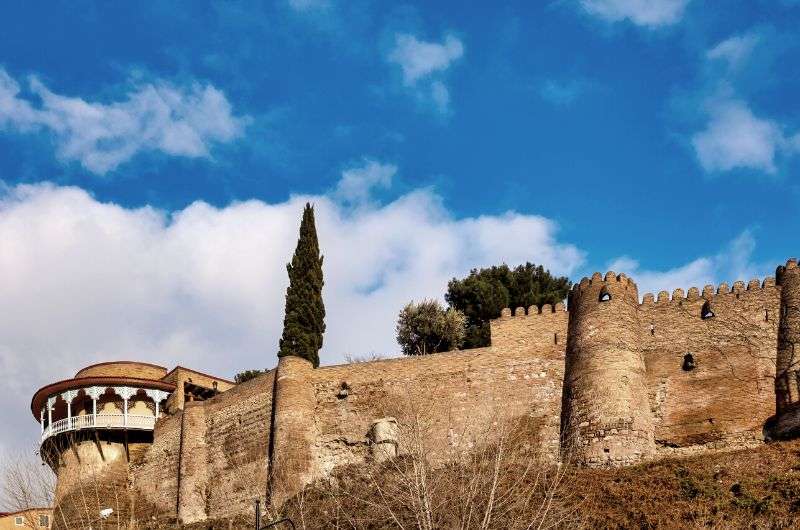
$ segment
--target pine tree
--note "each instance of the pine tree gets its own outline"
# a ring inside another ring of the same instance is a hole
[[[287,290],[283,333],[280,342],[278,356],[298,356],[311,361],[316,368],[319,364],[319,351],[323,342],[325,309],[322,298],[323,277],[322,268],[323,258],[320,253],[314,218],[314,209],[308,202],[304,209],[299,238],[291,263],[286,265],[290,282]]]
[[[467,277],[460,280],[455,278],[450,281],[445,298],[451,307],[465,313],[468,323],[466,337],[463,345],[464,349],[490,345],[490,320],[499,317],[503,308],[529,307],[534,305],[540,307],[544,304],[554,304],[565,299],[572,284],[567,277],[556,277],[542,267],[529,263],[511,269],[507,264],[479,269],[473,269]]]

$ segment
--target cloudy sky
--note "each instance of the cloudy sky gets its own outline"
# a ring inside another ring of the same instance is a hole
[[[447,280],[480,265],[534,261],[575,280],[598,269],[632,273],[643,292],[764,276],[799,249],[800,91],[800,2],[793,0],[565,0],[472,4],[314,0],[104,4],[72,1],[6,7],[0,21],[0,364],[5,383],[0,451],[29,446],[39,433],[27,407],[34,390],[95,361],[126,359],[186,365],[228,377],[243,369],[274,367],[290,259],[303,203],[313,201],[323,250],[328,331],[321,357],[323,364],[340,363],[346,355],[397,355],[393,330],[396,313],[408,300],[442,296]]]

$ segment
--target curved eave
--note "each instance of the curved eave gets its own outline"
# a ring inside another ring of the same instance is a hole
[[[144,388],[162,390],[170,392],[174,391],[176,386],[170,383],[150,379],[126,377],[106,376],[92,376],[94,377],[75,378],[59,381],[45,386],[39,389],[34,395],[31,402],[31,411],[37,422],[40,421],[39,412],[45,404],[47,397],[67,390],[78,389],[93,386],[103,386],[107,387],[116,386],[138,386]]]

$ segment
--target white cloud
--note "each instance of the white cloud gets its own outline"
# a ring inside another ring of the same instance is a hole
[[[741,66],[750,56],[753,50],[759,41],[759,36],[752,33],[731,37],[719,43],[707,52],[707,58],[715,60],[724,60],[732,69]]]
[[[431,99],[436,109],[441,113],[448,113],[450,102],[450,97],[449,90],[443,82],[439,81],[434,81],[431,85],[430,89],[431,91]]]
[[[120,101],[107,104],[55,94],[36,78],[30,78],[28,84],[32,98],[23,95],[20,84],[0,67],[0,128],[23,133],[42,130],[53,135],[58,159],[65,161],[77,161],[86,169],[97,174],[105,174],[143,151],[159,151],[169,155],[193,158],[208,157],[212,144],[229,142],[242,135],[248,119],[234,116],[230,104],[222,92],[210,85],[193,84],[187,87],[178,87],[162,81],[138,86]]]
[[[770,271],[770,265],[753,263],[752,256],[755,246],[755,239],[750,231],[744,231],[727,246],[723,251],[716,255],[697,258],[681,266],[666,270],[658,270],[642,269],[638,261],[626,256],[615,259],[608,268],[618,273],[623,272],[633,278],[637,284],[640,298],[647,293],[656,294],[664,289],[671,294],[674,289],[681,288],[686,292],[690,287],[697,287],[702,290],[705,285],[717,285],[722,282],[726,282],[730,285],[737,280],[747,281],[752,278],[762,278],[774,273],[774,269]]]
[[[439,112],[446,113],[449,109],[450,96],[449,91],[442,78],[452,64],[464,55],[464,46],[461,40],[452,35],[446,35],[442,43],[422,41],[409,34],[397,34],[395,38],[395,44],[388,56],[388,61],[399,66],[402,71],[404,86],[415,91],[418,96],[425,100],[430,101]]]
[[[404,81],[407,85],[411,86],[434,73],[446,70],[452,62],[462,57],[464,50],[462,42],[457,38],[451,35],[447,35],[442,43],[420,41],[415,36],[407,34],[398,34],[396,38],[394,49],[390,52],[389,60],[397,64],[402,68]]]
[[[332,195],[296,196],[277,204],[249,201],[216,208],[200,201],[172,214],[149,208],[130,209],[96,200],[81,189],[44,184],[11,186],[0,195],[0,298],[7,309],[0,315],[0,369],[5,377],[4,426],[0,444],[15,445],[36,437],[37,427],[27,410],[30,395],[41,385],[67,377],[86,364],[110,359],[137,359],[171,366],[182,364],[230,378],[238,370],[274,366],[282,322],[287,279],[285,266],[294,249],[303,204],[308,200],[316,206],[317,224],[324,260],[327,333],[321,357],[324,364],[340,362],[345,354],[398,353],[393,331],[397,312],[408,300],[442,296],[448,280],[478,266],[536,261],[561,274],[571,274],[584,258],[581,250],[556,240],[557,226],[547,218],[510,212],[497,216],[455,219],[431,190],[416,190],[383,205],[364,199],[371,184],[387,182],[396,169],[367,161],[364,168],[346,171],[341,189],[362,202],[359,208],[350,208]]]
[[[369,201],[372,190],[376,187],[387,188],[391,185],[393,177],[397,172],[397,166],[388,164],[382,164],[376,161],[367,159],[363,165],[349,168],[343,171],[334,193],[334,197],[352,205],[361,205]]]
[[[611,22],[618,22],[626,19],[639,26],[643,26],[652,28],[674,24],[680,20],[690,0],[580,0],[580,4],[585,12]]]
[[[746,100],[738,94],[735,70],[742,68],[747,62],[761,38],[757,33],[751,32],[731,37],[722,41],[706,52],[706,63],[712,66],[721,62],[725,69],[712,68],[709,83],[711,91],[699,111],[708,117],[704,129],[692,135],[691,142],[701,166],[708,172],[722,172],[739,168],[750,169],[772,174],[777,172],[779,159],[789,157],[800,151],[800,133],[786,134],[787,125],[779,120],[757,115]]]
[[[573,103],[580,95],[586,91],[588,87],[588,83],[580,79],[566,80],[562,81],[560,80],[550,79],[543,82],[539,89],[539,94],[542,99],[552,104],[562,106],[567,106]]]
[[[330,0],[288,0],[289,6],[294,10],[300,12],[305,12],[322,9],[327,9],[331,7],[331,3]]]
[[[779,153],[790,153],[796,150],[792,140],[786,138],[779,124],[774,121],[755,116],[746,103],[740,100],[723,98],[719,101],[713,101],[708,104],[709,121],[704,130],[693,135],[692,144],[701,164],[706,171],[727,171],[736,168],[749,168],[771,173],[776,173],[776,158]]]

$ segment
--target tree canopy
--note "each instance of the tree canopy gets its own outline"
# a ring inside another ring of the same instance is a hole
[[[243,383],[252,379],[253,379],[266,372],[266,370],[249,369],[243,371],[236,374],[234,379],[237,384]]]
[[[323,343],[325,309],[322,297],[323,277],[322,268],[323,258],[320,253],[315,224],[313,207],[307,203],[303,212],[298,243],[291,262],[286,265],[290,282],[287,290],[283,333],[279,345],[278,357],[289,356],[297,356],[310,360],[316,368],[319,364],[319,351]]]
[[[444,308],[437,300],[424,300],[418,303],[410,302],[400,312],[396,329],[397,333],[397,340],[404,355],[422,355],[457,349],[462,345],[465,334],[466,319],[462,312],[449,308]]]
[[[569,279],[565,277],[556,277],[542,267],[529,262],[511,269],[507,264],[479,269],[473,269],[466,278],[460,279],[453,278],[448,284],[448,288],[445,298],[451,307],[464,313],[467,319],[467,327],[464,348],[470,348],[488,346],[490,342],[489,320],[499,317],[503,308],[539,306],[546,304],[554,304],[565,299],[571,286]]]

